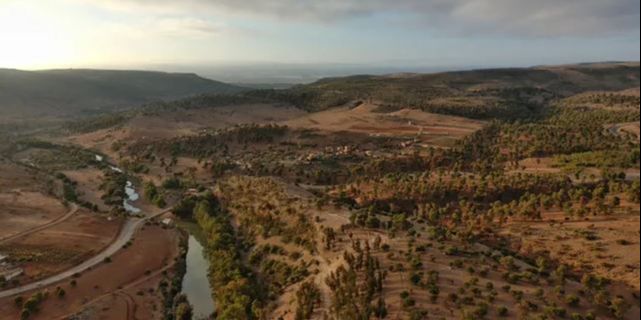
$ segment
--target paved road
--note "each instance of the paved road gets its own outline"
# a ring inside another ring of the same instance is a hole
[[[0,292],[0,298],[8,297],[48,286],[72,277],[76,274],[87,270],[92,267],[104,262],[106,258],[111,256],[120,250],[126,243],[130,241],[138,229],[143,225],[145,221],[154,218],[170,211],[171,208],[156,213],[145,218],[131,218],[126,221],[115,241],[107,248],[99,254],[86,261],[81,264],[74,267],[61,273],[42,280],[19,287]]]
[[[67,220],[73,216],[78,210],[78,206],[72,203],[70,211],[63,216],[56,219],[52,221],[25,231],[19,233],[11,236],[0,239],[0,245],[11,241],[28,235],[37,232],[41,231],[59,224]]]

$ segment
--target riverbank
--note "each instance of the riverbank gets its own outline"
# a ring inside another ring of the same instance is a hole
[[[187,253],[185,259],[185,274],[182,280],[182,292],[187,298],[189,302],[192,306],[194,318],[198,319],[210,316],[215,310],[212,294],[213,292],[208,279],[209,265],[204,246],[206,239],[202,229],[195,222],[183,221],[178,221],[178,227],[188,234]]]

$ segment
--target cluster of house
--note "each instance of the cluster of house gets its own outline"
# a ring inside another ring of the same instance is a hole
[[[7,256],[0,253],[0,278],[2,278],[6,281],[9,281],[19,276],[23,273],[23,270],[14,266],[8,261],[8,257]]]

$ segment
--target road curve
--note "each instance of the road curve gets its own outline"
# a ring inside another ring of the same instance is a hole
[[[5,238],[0,239],[0,245],[11,241],[28,235],[57,225],[67,220],[73,216],[79,209],[78,205],[71,203],[71,209],[64,215],[47,223],[19,233]]]
[[[110,257],[121,249],[125,244],[131,240],[136,232],[147,220],[152,219],[172,210],[166,209],[144,218],[131,218],[126,221],[115,241],[108,247],[99,254],[80,264],[57,275],[22,286],[4,291],[0,291],[0,298],[4,298],[45,287],[72,277],[76,274],[83,272],[99,264],[104,262],[106,258]]]

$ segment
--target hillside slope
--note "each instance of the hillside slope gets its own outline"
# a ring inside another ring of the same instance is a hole
[[[360,100],[373,100],[392,109],[413,108],[430,112],[450,114],[475,118],[513,118],[526,116],[553,99],[567,97],[578,93],[595,90],[622,90],[639,86],[639,62],[628,63],[606,63],[557,66],[545,66],[523,69],[494,69],[425,74],[401,74],[382,76],[370,76],[366,75],[324,79],[312,84],[294,87],[288,90],[264,90],[251,92],[250,94],[288,102],[305,109],[312,111],[322,110]]]
[[[6,69],[0,69],[0,117],[55,116],[67,116],[98,109],[107,109],[129,107],[143,103],[160,100],[170,100],[203,93],[216,94],[241,92],[243,88],[199,77],[194,74],[179,74],[155,72],[137,71],[89,70],[63,70],[25,71]]]

